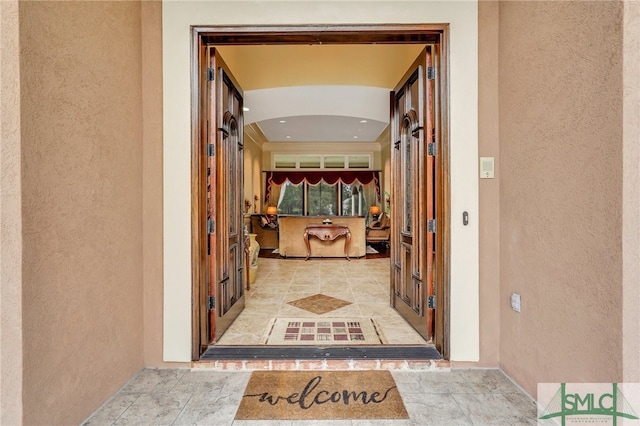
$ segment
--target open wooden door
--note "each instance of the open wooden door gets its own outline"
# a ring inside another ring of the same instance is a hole
[[[391,242],[391,272],[390,293],[392,306],[428,341],[433,340],[435,301],[433,287],[434,241],[435,226],[434,207],[434,165],[435,143],[431,144],[434,130],[433,111],[433,88],[432,47],[427,46],[412,65],[391,94],[391,159],[392,163],[391,198],[392,227]]]
[[[244,242],[242,212],[243,195],[239,188],[243,188],[243,92],[218,53],[213,47],[207,47],[207,106],[208,128],[207,206],[208,248],[207,263],[208,267],[207,280],[208,294],[209,342],[215,343],[243,309],[245,304],[244,289],[245,275],[243,267]]]

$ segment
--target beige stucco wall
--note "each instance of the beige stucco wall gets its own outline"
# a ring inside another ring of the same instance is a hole
[[[163,154],[162,147],[162,8],[161,0],[141,1],[142,61],[142,165],[143,169],[142,180],[143,238],[144,326],[144,354],[145,366],[171,366],[162,361],[162,332],[163,280],[162,276],[163,258],[163,237],[162,184],[163,180],[162,169]]]
[[[381,205],[384,212],[389,205],[386,201],[386,197],[385,192],[391,195],[391,151],[390,130],[388,125],[387,127],[378,139],[380,143],[380,152],[381,188]]]
[[[500,183],[499,128],[498,75],[499,63],[498,59],[499,15],[499,3],[494,1],[479,1],[478,6],[478,77],[479,81],[478,104],[479,157],[494,157],[495,173],[493,179],[480,179],[479,184],[479,233],[480,319],[480,365],[493,367],[498,365],[499,353],[500,320]]]
[[[252,203],[252,207],[248,211],[248,213],[254,213],[254,209],[253,204],[255,203],[255,213],[265,213],[265,207],[263,206],[264,192],[264,177],[261,166],[263,155],[260,144],[261,143],[256,141],[245,132],[243,153],[244,163],[244,182],[243,195],[244,199]],[[254,198],[257,194],[259,200],[255,201]]]
[[[20,2],[20,57],[23,253],[22,257],[23,343],[23,419],[25,424],[71,424],[80,422],[143,366],[143,170],[141,70],[141,7],[139,2],[29,2]]]
[[[622,379],[622,167],[622,2],[503,2],[499,9],[500,231],[500,363],[503,370],[534,395],[537,382],[608,382]],[[522,294],[522,313],[510,309],[509,298],[512,291]]]
[[[20,171],[21,167],[20,98],[19,78],[20,74],[19,53],[19,18],[17,1],[1,1],[0,6],[0,246],[0,424],[5,425],[19,424],[22,418],[23,408],[22,402],[23,350],[22,319],[22,270],[21,266],[22,254],[22,216]]]
[[[78,423],[143,365],[162,366],[162,211],[161,46],[161,11],[158,3],[22,3],[0,1],[0,49],[2,72],[0,170],[0,424],[27,423]],[[496,156],[496,180],[480,180],[480,364],[497,363],[532,394],[538,381],[604,381],[615,380],[640,381],[638,288],[640,243],[637,231],[640,214],[639,82],[638,2],[621,5],[577,2],[557,4],[514,2],[495,4],[479,2],[479,155]],[[516,315],[508,306],[511,291],[523,294],[523,312]],[[500,293],[496,291],[497,267],[500,273]],[[622,27],[619,7],[626,10]],[[624,76],[624,99],[621,91],[620,76]]]
[[[623,197],[623,284],[624,288],[623,299],[623,378],[625,382],[640,382],[640,231],[640,170],[640,20],[640,1],[628,1],[624,3],[623,78],[624,97],[623,126]]]

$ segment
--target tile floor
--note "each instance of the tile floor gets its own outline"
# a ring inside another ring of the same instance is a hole
[[[222,345],[254,345],[263,343],[267,325],[272,318],[311,318],[334,317],[373,318],[381,326],[383,334],[389,344],[425,344],[424,340],[396,311],[389,306],[389,286],[390,262],[389,258],[369,259],[312,259],[308,261],[293,258],[281,259],[260,258],[256,281],[246,293],[245,309],[223,335],[218,343]],[[345,300],[352,304],[319,315],[290,305],[287,302],[314,295],[319,293]]]
[[[536,409],[533,400],[516,386],[499,370],[474,369],[429,371],[407,368],[391,370],[409,414],[410,420],[282,421],[233,421],[251,371],[228,371],[204,368],[188,369],[143,369],[85,421],[85,425],[363,425],[535,425]],[[317,260],[288,259],[284,260],[260,258],[257,280],[247,294],[246,308],[221,339],[220,343],[230,345],[252,345],[260,343],[270,318],[277,317],[373,317],[380,324],[389,343],[404,344],[423,344],[424,340],[388,305],[389,259],[355,259],[348,263],[345,259]],[[350,305],[319,315],[291,306],[286,303],[318,293],[350,301]]]
[[[225,372],[209,370],[169,369],[146,369],[141,371],[82,424],[87,425],[262,425],[436,425],[440,426],[455,425],[536,425],[536,407],[534,401],[509,380],[500,370],[475,369],[443,371],[406,371],[396,370],[391,372],[396,382],[410,418],[406,420],[286,421],[233,421],[251,372]]]

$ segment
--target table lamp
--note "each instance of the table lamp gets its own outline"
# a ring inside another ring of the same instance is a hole
[[[376,205],[373,205],[371,206],[369,211],[372,216],[374,219],[375,220],[381,212],[381,211],[380,207]]]
[[[272,215],[273,216],[277,215],[277,207],[275,206],[268,206],[266,210],[266,214],[268,215]]]

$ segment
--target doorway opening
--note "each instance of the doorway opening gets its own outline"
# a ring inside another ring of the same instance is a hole
[[[241,208],[236,210],[242,189],[242,172],[237,153],[243,150],[242,139],[237,133],[243,128],[241,92],[223,61],[215,55],[214,46],[280,44],[418,44],[428,46],[392,93],[392,113],[395,104],[396,116],[391,121],[393,168],[391,175],[393,212],[392,249],[389,290],[390,302],[416,329],[421,328],[446,360],[449,352],[449,205],[448,92],[447,51],[448,25],[391,25],[347,26],[208,27],[193,27],[192,40],[192,275],[193,310],[192,359],[197,361],[216,338],[215,324],[223,322],[220,313],[225,302],[236,316],[244,305],[242,279],[246,264],[240,260],[243,246],[238,234],[241,224]],[[214,87],[217,76],[228,101],[222,106],[209,88]],[[231,273],[218,265],[228,264],[233,259]]]

